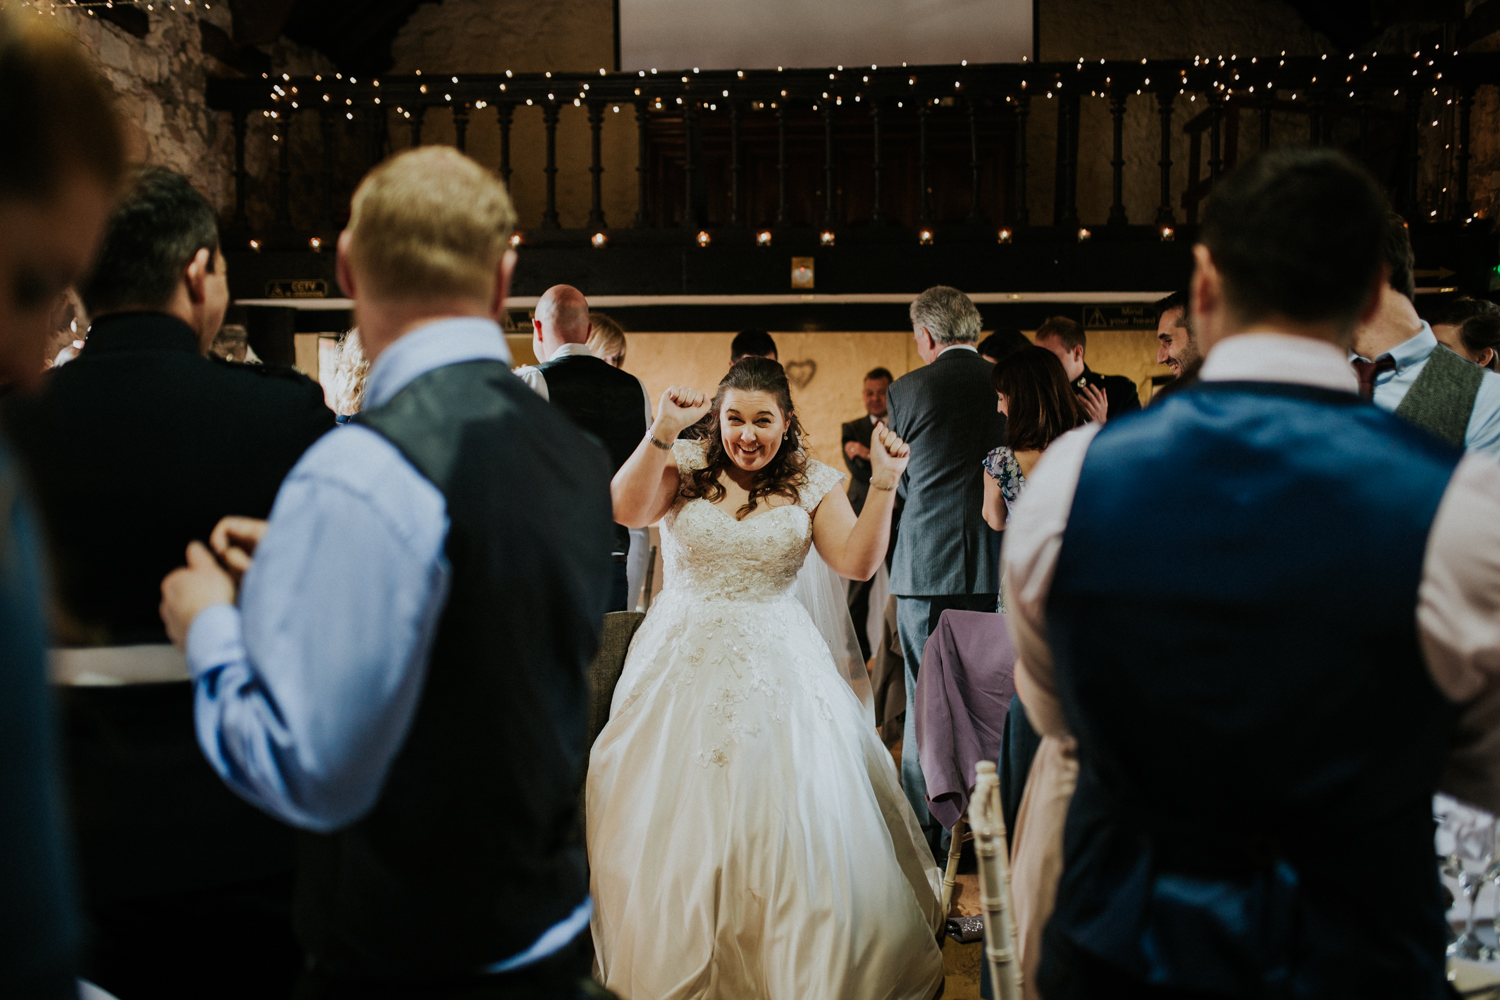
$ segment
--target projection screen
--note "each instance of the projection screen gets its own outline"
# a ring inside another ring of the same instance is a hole
[[[619,0],[621,70],[751,69],[869,65],[934,64],[969,62],[1019,62],[1032,53],[1032,0],[680,0]]]

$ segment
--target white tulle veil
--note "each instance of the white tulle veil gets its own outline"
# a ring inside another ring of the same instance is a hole
[[[859,698],[871,725],[875,725],[872,689],[866,665],[857,640],[854,623],[848,610],[846,582],[831,569],[819,555],[815,547],[811,547],[792,587],[792,593],[803,606],[827,643],[837,670]]]

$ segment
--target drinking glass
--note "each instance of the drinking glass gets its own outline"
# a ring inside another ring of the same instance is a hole
[[[1497,854],[1495,816],[1441,796],[1433,803],[1437,820],[1436,845],[1443,873],[1457,881],[1466,909],[1465,931],[1446,949],[1449,956],[1476,961],[1486,961],[1497,957],[1497,950],[1484,942],[1477,932],[1477,899],[1485,884],[1500,877],[1500,858]]]

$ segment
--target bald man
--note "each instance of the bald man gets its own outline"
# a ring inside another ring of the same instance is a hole
[[[516,373],[531,389],[565,413],[581,429],[597,438],[609,454],[612,473],[618,470],[644,437],[652,419],[652,403],[639,379],[591,355],[586,345],[592,331],[587,300],[577,288],[557,284],[544,293],[535,307],[533,348],[541,364],[519,368]],[[610,611],[626,611],[631,594],[627,569],[631,538],[628,528],[617,524],[613,536]]]

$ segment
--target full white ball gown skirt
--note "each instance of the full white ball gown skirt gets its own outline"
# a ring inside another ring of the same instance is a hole
[[[826,642],[788,588],[809,548],[811,511],[839,474],[814,462],[801,503],[762,511],[741,523],[702,500],[680,503],[663,522],[668,585],[633,641],[607,724],[592,750],[586,789],[597,970],[606,986],[628,1000],[773,997],[777,1000],[915,1000],[932,996],[944,972],[934,933],[941,926],[939,874],[866,709],[835,667]]]

